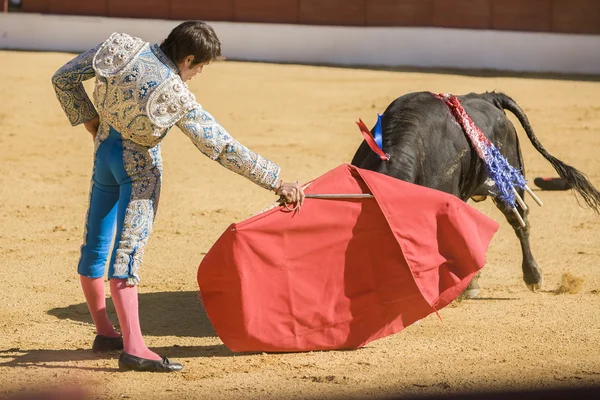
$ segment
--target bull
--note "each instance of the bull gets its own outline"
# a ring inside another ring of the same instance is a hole
[[[398,179],[451,194],[463,200],[483,201],[490,196],[515,231],[521,245],[523,281],[531,291],[539,291],[543,282],[542,272],[534,259],[529,242],[530,225],[527,219],[528,209],[517,210],[525,224],[520,223],[514,211],[496,198],[493,182],[488,179],[484,163],[477,155],[472,145],[444,102],[427,92],[417,92],[404,95],[393,101],[381,115],[382,150],[389,155],[389,159],[384,161],[363,140],[350,163],[355,166],[385,174]],[[571,185],[589,207],[598,213],[600,209],[600,194],[582,173],[551,155],[537,138],[525,113],[513,99],[503,93],[487,92],[482,94],[472,93],[458,97],[470,117],[492,143],[497,147],[512,166],[524,172],[524,164],[515,127],[507,117],[504,109],[516,116],[534,147],[554,168],[562,179]],[[465,292],[465,296],[471,298],[477,295],[480,288],[475,277]],[[523,198],[523,190],[517,189],[518,194]]]

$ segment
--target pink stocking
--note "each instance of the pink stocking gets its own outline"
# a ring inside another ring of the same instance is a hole
[[[157,360],[161,360],[160,356],[148,349],[144,342],[142,335],[139,320],[137,286],[127,287],[125,279],[121,279],[111,278],[110,283],[111,294],[115,306],[123,335],[124,351],[129,354],[146,359]]]
[[[97,334],[109,337],[120,337],[119,333],[115,330],[108,317],[106,310],[106,303],[104,283],[104,278],[90,278],[80,275],[80,281],[89,310],[95,325]]]

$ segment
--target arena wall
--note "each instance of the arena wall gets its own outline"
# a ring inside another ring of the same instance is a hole
[[[346,65],[357,66],[377,66],[479,69],[588,74],[600,74],[600,36],[596,35],[525,32],[501,30],[422,27],[388,27],[338,26],[210,21],[223,43],[224,54],[228,59],[273,62]],[[115,31],[126,32],[152,42],[160,42],[180,20],[78,16],[26,13],[0,14],[0,49],[82,52],[98,44]],[[95,13],[101,5],[100,1],[95,6],[86,5],[88,13]]]
[[[22,0],[22,10],[26,12],[113,17],[171,19],[177,20],[196,19],[211,21],[250,22],[290,24],[361,26],[432,27],[550,32],[559,33],[600,34],[600,1],[596,0],[95,0],[91,1],[77,0]]]

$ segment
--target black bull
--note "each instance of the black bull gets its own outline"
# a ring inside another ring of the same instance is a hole
[[[527,221],[528,212],[519,208],[519,212],[526,223],[526,228],[522,227],[511,210],[495,199],[484,169],[484,163],[477,155],[462,129],[444,102],[438,99],[428,92],[418,92],[404,95],[391,103],[382,115],[383,149],[391,158],[384,162],[369,147],[364,140],[353,157],[352,164],[358,167],[375,171],[412,183],[446,192],[466,201],[470,198],[482,199],[489,195],[513,228],[520,242],[523,256],[522,267],[524,281],[532,292],[542,287],[542,274],[533,257],[529,242],[530,225]],[[573,189],[579,193],[587,205],[598,213],[600,209],[600,194],[581,172],[550,155],[536,137],[526,115],[514,100],[502,93],[490,92],[482,94],[470,94],[458,97],[474,122],[515,168],[524,171],[524,166],[516,130],[503,111],[508,109],[518,118],[532,144],[552,165],[561,177],[572,185]],[[467,297],[474,297],[479,290],[475,279],[467,292]],[[524,192],[517,190],[522,198]]]

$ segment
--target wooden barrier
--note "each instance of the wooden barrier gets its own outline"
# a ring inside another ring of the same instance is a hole
[[[377,1],[368,1],[366,11],[366,26],[401,26],[424,27],[433,26],[434,5],[433,0],[406,0],[402,1],[394,0],[381,0]]]
[[[553,32],[570,33],[577,33],[600,34],[600,1],[596,0],[553,0],[552,5],[552,9],[551,24]]]
[[[296,24],[299,20],[299,6],[300,0],[235,0],[234,13],[234,20],[244,22],[275,23]]]
[[[22,7],[23,12],[78,15],[92,15],[118,17],[169,19],[180,20],[199,19],[209,21],[253,22],[314,25],[434,27],[589,34],[600,34],[600,0],[202,0],[96,0],[92,1],[74,0],[23,0]]]
[[[203,1],[183,0],[162,0],[170,4],[170,13],[163,17],[178,20],[191,20],[196,19],[210,21],[234,21],[234,0],[207,0]]]
[[[169,14],[169,2],[162,0],[108,0],[108,17],[147,18],[160,19]]]
[[[492,7],[492,21],[491,25],[492,29],[524,31],[530,31],[549,32],[551,28],[551,0],[531,0],[527,1],[519,0],[493,0]]]
[[[586,74],[600,74],[600,38],[596,35],[580,35],[500,30],[480,30],[426,27],[379,27],[366,29],[362,26],[325,26],[294,24],[250,23],[216,21],[211,23],[222,43],[223,54],[227,59],[283,63],[408,67],[478,69]],[[77,53],[88,50],[104,40],[113,32],[126,32],[152,43],[161,42],[181,20],[125,18],[10,12],[0,14],[0,25],[4,34],[0,36],[0,49],[15,49],[35,51],[61,51]]]

